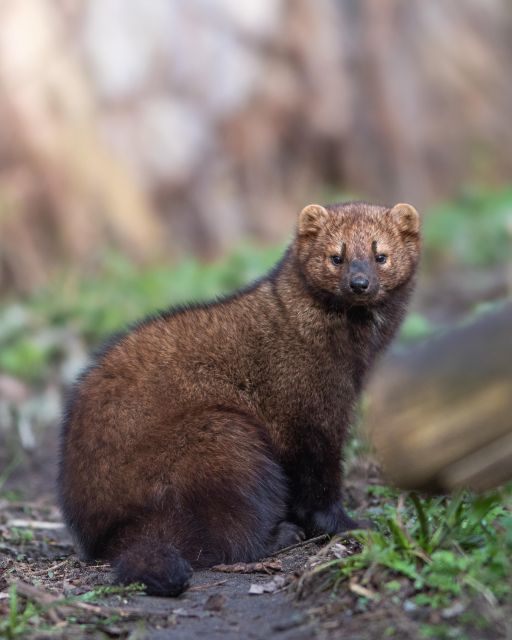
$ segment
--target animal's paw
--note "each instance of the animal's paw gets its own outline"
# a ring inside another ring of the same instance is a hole
[[[328,508],[323,510],[314,512],[311,517],[311,534],[314,535],[326,534],[333,535],[356,529],[366,529],[372,527],[372,523],[368,521],[357,521],[350,517],[338,501]]]
[[[274,553],[284,548],[300,542],[305,539],[305,535],[304,530],[294,523],[287,521],[283,521],[277,525],[275,529],[272,541],[269,548],[269,553]]]

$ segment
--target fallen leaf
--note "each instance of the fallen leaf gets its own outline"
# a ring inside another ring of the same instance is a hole
[[[267,561],[250,563],[220,564],[212,567],[212,571],[216,571],[230,573],[261,573],[272,574],[282,570],[282,562],[279,560],[271,560]]]
[[[351,581],[349,584],[349,589],[357,595],[365,597],[369,599],[375,600],[379,597],[377,593],[371,590],[364,587],[358,583]]]
[[[347,546],[341,543],[334,543],[331,547],[331,551],[334,556],[335,557],[339,559],[346,557],[350,554],[350,552]]]

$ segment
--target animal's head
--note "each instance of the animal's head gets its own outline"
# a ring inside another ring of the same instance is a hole
[[[303,277],[315,291],[351,305],[370,305],[384,300],[390,293],[410,280],[417,266],[420,250],[420,217],[415,208],[408,204],[401,203],[390,208],[361,202],[323,206],[314,204],[304,207],[299,216],[295,248]]]

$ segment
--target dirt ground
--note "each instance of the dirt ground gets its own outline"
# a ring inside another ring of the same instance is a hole
[[[7,499],[0,499],[0,615],[8,616],[8,594],[10,585],[16,584],[19,601],[35,603],[41,610],[40,614],[21,627],[21,638],[126,638],[130,640],[161,639],[192,640],[201,638],[231,640],[243,638],[287,640],[320,639],[380,640],[386,637],[421,638],[420,623],[436,624],[438,614],[404,610],[403,604],[386,597],[374,605],[361,606],[361,596],[344,583],[335,594],[331,587],[322,590],[321,581],[311,582],[303,578],[320,562],[335,556],[336,548],[331,547],[326,551],[326,540],[311,542],[278,554],[249,573],[230,573],[214,570],[196,571],[189,590],[178,598],[157,598],[134,592],[108,593],[108,587],[112,585],[112,572],[107,564],[85,564],[77,556],[71,540],[63,525],[51,491],[51,474],[43,472],[54,468],[51,460],[45,466],[13,476],[4,489]],[[368,462],[355,465],[347,481],[348,505],[368,508],[367,484],[379,480],[375,467]],[[351,538],[342,541],[346,553],[357,551],[357,543]],[[14,491],[25,497],[16,500]],[[266,593],[252,594],[258,588]],[[486,638],[478,633],[474,638]]]
[[[389,602],[369,611],[360,610],[357,595],[346,589],[337,593],[304,587],[302,575],[305,569],[310,570],[320,558],[325,561],[325,540],[307,543],[274,556],[270,562],[247,573],[229,573],[213,570],[196,571],[189,590],[178,598],[155,598],[136,592],[104,593],[103,587],[112,585],[112,574],[108,565],[83,563],[77,556],[69,535],[64,527],[52,493],[52,473],[54,459],[14,474],[3,489],[8,498],[0,498],[0,614],[8,615],[8,593],[10,585],[16,584],[19,597],[34,602],[45,611],[29,623],[21,637],[45,638],[64,637],[128,638],[134,640],[168,638],[187,640],[203,638],[236,639],[240,638],[290,640],[321,638],[380,639],[392,629],[416,637],[417,623],[402,610]],[[349,503],[365,506],[365,482],[375,482],[375,469],[370,465],[359,465],[351,474],[347,489]],[[357,550],[355,541],[348,539],[343,542],[349,552]],[[250,594],[262,586],[272,592]],[[84,594],[92,595],[85,601],[80,598]]]
[[[194,575],[191,588],[179,598],[158,598],[137,594],[101,597],[101,611],[78,606],[58,607],[51,622],[65,633],[65,637],[79,637],[85,632],[93,636],[153,638],[267,638],[279,633],[280,638],[312,638],[311,617],[297,607],[285,589],[273,594],[249,595],[250,584],[262,584],[274,580],[270,574],[230,574],[213,571],[201,571]],[[78,559],[66,531],[60,528],[47,530],[35,529],[33,540],[23,541],[5,539],[0,552],[0,571],[4,573],[1,586],[5,588],[8,582],[22,583],[21,591],[44,604],[47,594],[64,595],[76,595],[111,584],[112,576],[108,565],[87,565]],[[10,523],[29,517],[40,523],[58,523],[59,513],[50,502],[41,501],[30,505],[25,503],[2,505],[3,533],[11,529]],[[277,574],[287,576],[303,566],[310,551],[314,550],[312,545],[284,554],[282,558],[283,570]],[[46,637],[45,631],[41,628],[36,637]],[[36,589],[23,591],[26,585],[35,585]]]

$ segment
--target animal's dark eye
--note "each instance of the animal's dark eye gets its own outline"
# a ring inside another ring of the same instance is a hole
[[[334,255],[332,256],[331,257],[331,262],[335,265],[337,266],[341,264],[343,261],[342,257],[339,255]]]
[[[387,262],[387,255],[383,254],[377,254],[375,257],[376,262],[380,264],[383,264]]]

